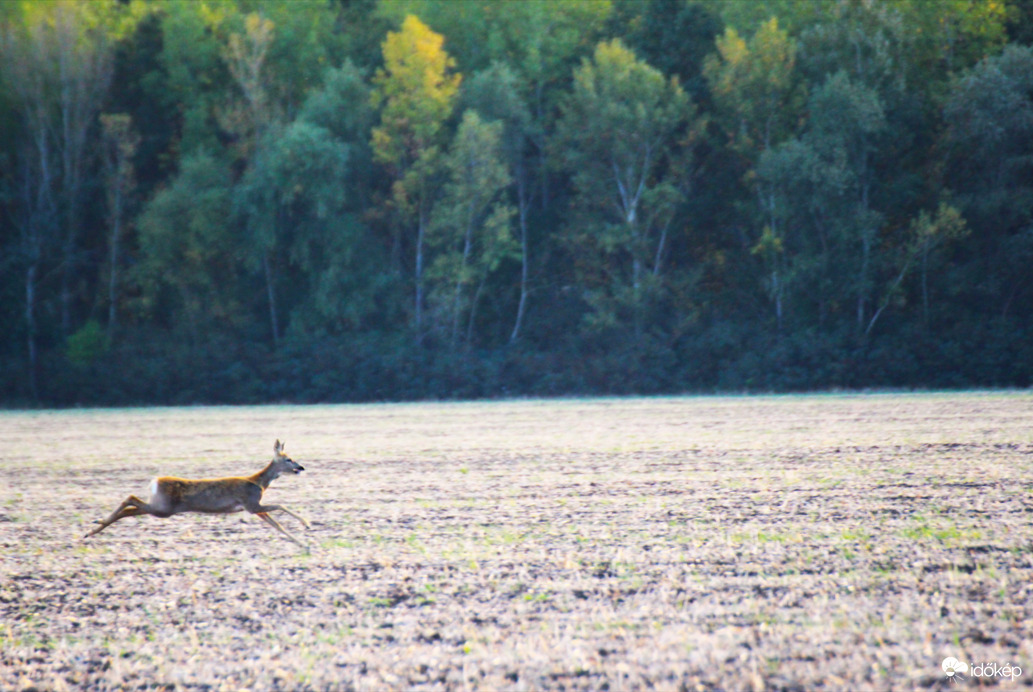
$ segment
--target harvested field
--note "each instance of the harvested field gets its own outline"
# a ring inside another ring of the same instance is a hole
[[[1003,689],[1033,685],[1033,394],[979,394],[692,398],[307,407],[210,408],[0,413],[0,689],[485,689],[961,689],[994,683]],[[307,472],[278,479],[265,494],[311,519],[310,531],[285,514],[276,518],[312,548],[306,553],[249,514],[128,518],[84,542],[81,535],[155,475],[206,477],[257,472],[270,458],[276,437]],[[952,680],[940,668],[948,655],[970,664],[993,663]]]

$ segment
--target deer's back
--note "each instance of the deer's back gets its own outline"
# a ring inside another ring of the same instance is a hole
[[[255,483],[246,477],[232,477],[208,479],[186,479],[174,477],[160,477],[153,480],[151,484],[152,503],[166,505],[174,512],[192,511],[199,512],[225,513],[243,510],[248,504],[259,502],[263,490]]]

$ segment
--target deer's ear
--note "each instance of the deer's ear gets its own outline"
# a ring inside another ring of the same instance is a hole
[[[274,444],[274,452],[280,452],[282,449],[282,443],[277,439]]]

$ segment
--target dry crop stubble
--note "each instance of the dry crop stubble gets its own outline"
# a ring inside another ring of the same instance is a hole
[[[358,406],[158,409],[118,411],[14,412],[0,414],[0,628],[0,688],[119,688],[148,686],[215,689],[552,688],[948,688],[940,663],[946,656],[1020,666],[1024,674],[1002,686],[1030,684],[1033,653],[1033,395],[995,394],[692,398]],[[308,532],[287,516],[281,521],[313,548],[306,553],[247,515],[127,518],[84,543],[77,536],[156,474],[206,478],[260,470],[277,436],[307,472],[275,481],[265,495],[306,515],[314,525]]]

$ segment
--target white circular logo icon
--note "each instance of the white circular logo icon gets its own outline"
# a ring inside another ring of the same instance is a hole
[[[940,666],[948,678],[954,678],[968,672],[968,665],[954,657],[946,657]]]

